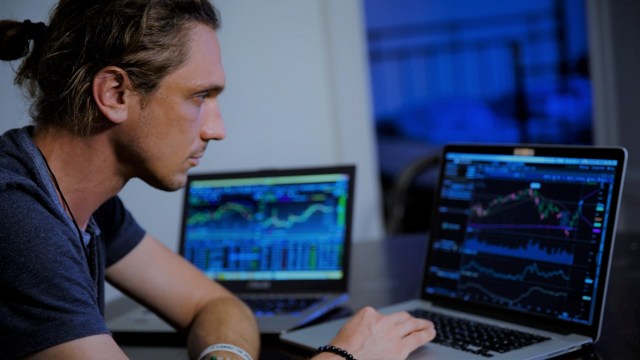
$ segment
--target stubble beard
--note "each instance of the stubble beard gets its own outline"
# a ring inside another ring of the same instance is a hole
[[[154,188],[164,191],[176,191],[183,187],[186,183],[186,170],[179,172],[181,170],[176,170],[169,173],[165,174],[159,169],[155,169],[152,162],[149,159],[149,155],[145,153],[144,148],[140,147],[141,141],[124,141],[116,145],[116,155],[119,161],[123,166],[126,180],[133,178],[138,178]]]

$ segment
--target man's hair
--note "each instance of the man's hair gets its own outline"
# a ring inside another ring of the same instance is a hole
[[[98,109],[92,95],[92,81],[97,72],[108,66],[120,67],[128,74],[135,91],[145,96],[151,94],[163,78],[184,63],[188,54],[188,38],[190,30],[197,24],[204,24],[216,31],[220,26],[220,20],[216,10],[208,0],[61,0],[54,9],[48,26],[42,23],[20,22],[8,20],[0,21],[0,60],[12,60],[26,56],[17,72],[15,83],[25,88],[33,99],[30,114],[37,124],[60,127],[80,136],[87,136],[105,129],[109,124]]]

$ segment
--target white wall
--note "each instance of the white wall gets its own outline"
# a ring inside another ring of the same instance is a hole
[[[369,99],[363,26],[359,1],[316,1],[272,0],[267,2],[251,0],[215,0],[222,15],[223,27],[219,33],[228,85],[220,100],[228,134],[224,141],[212,144],[197,171],[219,171],[271,167],[302,166],[343,163],[356,163],[358,167],[354,230],[354,241],[380,238],[382,234],[380,198]],[[123,192],[125,200],[141,223],[154,225],[150,230],[162,238],[178,239],[179,204],[183,193],[157,195],[138,181],[132,181]],[[165,210],[167,214],[147,211],[148,207]]]
[[[228,136],[224,141],[211,144],[197,172],[355,163],[358,167],[356,188],[354,240],[375,240],[383,237],[381,208],[370,101],[362,6],[359,0],[300,1],[296,0],[214,0],[221,13],[223,26],[219,33],[227,79],[227,88],[220,99]],[[180,208],[183,192],[165,193],[152,189],[138,180],[132,180],[121,193],[123,199],[139,222],[173,249],[178,247]],[[11,68],[18,65],[2,62],[0,67],[0,107],[3,111],[0,132],[29,123],[24,100],[12,82],[14,76]],[[0,18],[28,19],[45,22],[54,0],[5,0],[0,3]],[[109,287],[107,294],[108,300],[118,294]]]

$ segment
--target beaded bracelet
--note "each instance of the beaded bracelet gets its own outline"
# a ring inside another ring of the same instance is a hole
[[[346,359],[349,360],[355,360],[355,358],[350,353],[343,349],[332,345],[324,345],[326,346],[322,346],[317,349],[316,354],[318,354],[324,352],[328,352],[341,356]]]

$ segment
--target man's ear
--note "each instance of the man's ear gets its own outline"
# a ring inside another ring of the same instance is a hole
[[[102,68],[93,78],[92,89],[94,99],[99,109],[108,120],[114,123],[122,123],[127,119],[129,102],[133,100],[132,96],[131,84],[128,75],[123,69],[113,66]]]

